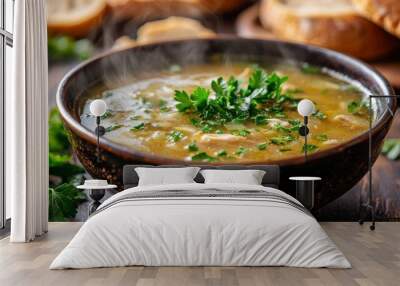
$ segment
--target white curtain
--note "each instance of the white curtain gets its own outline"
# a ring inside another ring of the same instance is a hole
[[[19,0],[15,2],[14,35],[14,45],[13,93],[6,98],[6,187],[11,189],[11,231],[10,242],[27,242],[32,240],[46,232],[48,225],[48,103],[47,95],[48,91],[47,34],[45,0]]]

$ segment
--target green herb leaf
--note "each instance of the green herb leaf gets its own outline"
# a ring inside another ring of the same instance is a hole
[[[210,91],[202,87],[197,87],[193,92],[190,97],[191,100],[193,105],[196,109],[197,111],[202,112],[207,107],[207,103],[209,95],[210,95]]]
[[[169,132],[168,139],[171,142],[177,142],[181,140],[184,136],[184,135],[181,131],[175,130],[170,133]]]
[[[248,151],[248,149],[244,147],[240,146],[235,152],[235,154],[240,156],[246,154]]]
[[[160,110],[160,112],[165,113],[171,111],[171,108],[164,106],[166,107],[161,107]]]
[[[199,161],[212,162],[216,160],[217,159],[213,157],[208,155],[206,152],[201,152],[197,154],[191,157],[193,158],[190,158],[194,161]]]
[[[306,144],[308,145],[303,145],[302,150],[303,153],[306,149],[307,151],[308,152],[313,152],[317,150],[319,148],[315,145],[311,144]]]
[[[263,151],[261,150],[266,150],[268,145],[268,143],[261,143],[257,145],[258,150]]]
[[[239,88],[239,81],[231,76],[227,81],[222,78],[212,81],[211,86],[211,90],[200,87],[195,88],[191,95],[184,91],[175,91],[176,109],[181,112],[192,112],[196,117],[195,122],[197,127],[201,128],[205,132],[210,132],[217,126],[221,126],[226,123],[233,122],[243,122],[247,120],[255,120],[256,124],[261,124],[265,123],[267,116],[272,115],[275,117],[285,117],[283,105],[287,103],[291,103],[297,101],[286,94],[281,93],[283,83],[287,80],[287,77],[281,77],[274,73],[268,74],[263,70],[258,68],[253,71],[249,78],[248,84],[246,88]]]
[[[313,113],[312,116],[316,118],[321,120],[325,120],[327,117],[327,115],[321,111],[319,110],[315,110],[317,111]]]
[[[362,100],[357,100],[359,101],[353,101],[348,104],[347,108],[348,112],[356,115],[360,115],[367,114],[368,112],[368,108],[366,103],[361,101]]]
[[[118,129],[124,126],[122,125],[116,124],[118,125],[112,125],[106,128],[105,129],[106,132],[110,132]]]
[[[74,185],[68,184],[62,184],[62,185],[49,189],[49,221],[63,221],[74,218],[77,212],[77,208],[80,203],[86,199],[86,197],[84,193],[76,189]]]
[[[107,110],[101,117],[102,120],[109,118],[113,116],[113,112],[111,110]]]
[[[247,137],[250,133],[251,132],[245,129],[240,129],[242,130],[233,130],[232,129],[231,134],[238,136]]]
[[[274,137],[270,139],[271,143],[277,145],[285,145],[295,140],[295,137],[289,134],[289,135],[278,137]]]
[[[267,117],[264,115],[257,115],[254,120],[255,120],[255,124],[258,125],[263,125],[267,123]]]
[[[168,112],[172,109],[166,105],[169,103],[165,100],[161,99],[159,102],[159,104],[160,112],[164,112],[162,113]]]
[[[219,157],[223,157],[227,156],[227,151],[225,150],[221,150],[217,152],[217,156]]]
[[[179,102],[176,106],[177,110],[181,112],[185,112],[192,108],[193,106],[192,102],[188,94],[184,91],[175,91],[175,95],[174,99],[178,102]]]
[[[140,123],[131,128],[130,131],[136,131],[143,130],[145,126],[146,125],[142,122],[143,123]]]
[[[290,125],[290,127],[284,127],[280,124],[276,124],[274,127],[275,130],[280,131],[287,133],[290,133],[295,131],[298,132],[301,126],[301,122],[298,120],[289,120],[288,122]]]
[[[191,152],[197,152],[199,149],[195,142],[191,143],[190,143],[187,148],[189,148],[187,149]]]
[[[325,134],[319,134],[315,136],[315,139],[319,141],[324,142],[328,140],[328,136]]]

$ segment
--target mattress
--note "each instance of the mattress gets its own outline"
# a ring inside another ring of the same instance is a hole
[[[81,228],[72,240],[51,264],[50,269],[106,267],[114,267],[140,265],[149,266],[277,266],[351,268],[350,263],[327,235],[312,215],[294,198],[277,189],[255,185],[225,184],[202,184],[194,183],[172,185],[135,187],[119,193],[106,200]]]

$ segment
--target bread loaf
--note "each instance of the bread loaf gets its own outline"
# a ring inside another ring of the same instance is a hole
[[[263,25],[271,30],[278,38],[291,41],[315,45],[339,51],[364,60],[373,60],[384,56],[392,52],[395,48],[399,46],[399,41],[394,37],[373,23],[358,15],[350,0],[263,0],[260,9],[260,19]]]
[[[353,0],[353,3],[358,11],[363,15],[383,28],[387,31],[399,37],[400,37],[400,0]]]

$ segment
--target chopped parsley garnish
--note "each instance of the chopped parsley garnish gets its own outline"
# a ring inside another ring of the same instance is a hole
[[[219,157],[223,157],[227,156],[227,151],[225,150],[221,150],[217,152],[217,156]]]
[[[267,117],[264,115],[257,115],[254,119],[256,125],[262,125],[267,123]]]
[[[180,141],[183,137],[184,135],[181,131],[175,130],[170,133],[169,132],[168,139],[171,142],[176,142]]]
[[[113,116],[113,112],[111,110],[107,110],[101,117],[101,119],[105,119],[109,118]]]
[[[216,161],[216,158],[213,157],[208,155],[206,152],[201,152],[191,157],[192,160],[195,161],[200,161],[211,162]]]
[[[319,141],[323,142],[328,140],[328,136],[325,134],[319,134],[315,136],[315,139]]]
[[[245,129],[240,129],[242,130],[235,130],[231,131],[232,134],[238,136],[247,137],[250,133],[251,132]]]
[[[360,115],[366,114],[368,111],[368,107],[366,103],[361,101],[362,100],[357,100],[359,101],[353,101],[348,104],[347,108],[348,112],[353,114]]]
[[[239,80],[233,77],[226,80],[221,77],[211,82],[211,89],[200,87],[195,88],[193,92],[189,94],[185,91],[175,90],[176,109],[180,112],[188,113],[197,119],[193,122],[205,132],[210,132],[215,126],[222,126],[226,123],[233,122],[243,122],[247,120],[253,120],[257,124],[262,124],[266,122],[266,118],[271,117],[286,117],[284,110],[284,105],[297,104],[298,99],[294,99],[289,93],[282,93],[282,86],[288,77],[281,77],[274,73],[268,74],[260,68],[256,68],[250,76],[246,87],[241,88],[239,84]]]
[[[307,151],[308,152],[313,152],[317,150],[319,148],[315,145],[311,144],[306,144],[308,145],[303,145],[302,150],[303,153],[306,149]]]
[[[311,65],[307,63],[304,63],[301,67],[301,69],[302,73],[307,74],[319,74],[321,73],[321,69],[319,67]]]
[[[301,126],[301,122],[299,120],[295,119],[296,120],[290,120],[287,122],[291,125],[289,127],[285,127],[283,126],[279,123],[274,126],[274,129],[278,131],[282,131],[288,133],[290,133],[294,131],[298,131],[299,130]]]
[[[110,132],[120,128],[124,126],[122,125],[112,125],[106,128],[105,129],[106,132]]]
[[[202,132],[205,133],[209,133],[213,131],[213,127],[207,124],[205,124],[205,125],[201,127]]]
[[[189,148],[187,149],[191,152],[197,152],[199,149],[195,142],[191,143],[190,143],[187,148]]]
[[[146,125],[142,122],[143,123],[140,123],[134,126],[129,130],[133,131],[136,131],[143,130],[145,126]]]
[[[164,113],[167,112],[171,111],[172,110],[168,107],[167,106],[163,107],[160,107],[160,112]]]
[[[312,116],[316,118],[321,120],[325,120],[327,117],[327,115],[321,111],[319,110],[315,110],[317,111],[313,113]]]
[[[279,145],[285,145],[295,140],[295,137],[291,135],[285,135],[287,136],[275,137],[271,138],[270,140],[272,144]]]
[[[161,112],[168,112],[172,109],[171,108],[167,106],[167,101],[161,99],[159,102],[160,113]]]
[[[235,154],[240,156],[243,155],[248,152],[248,149],[244,147],[240,146],[235,152]]]
[[[268,143],[261,143],[257,145],[258,150],[263,151],[261,150],[266,150],[268,145]]]

